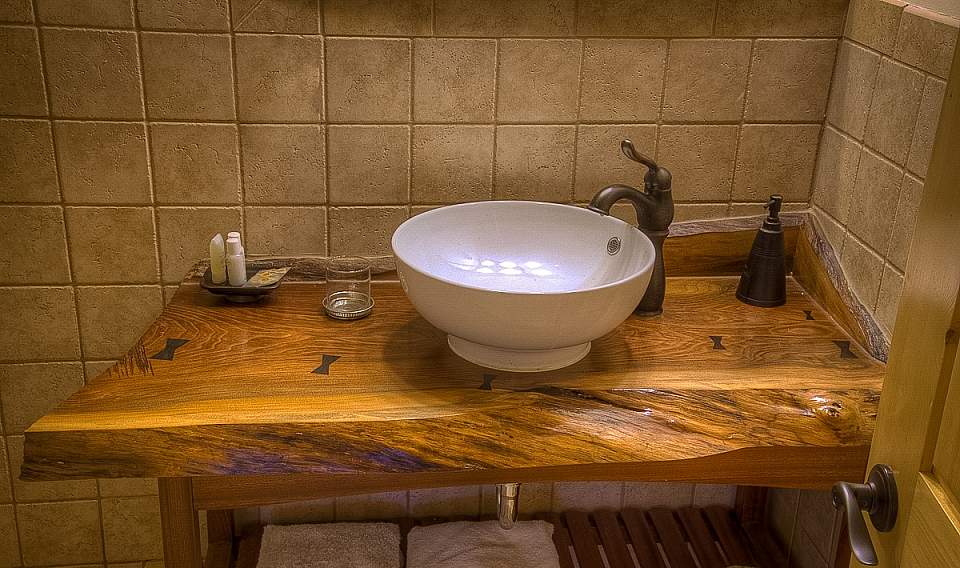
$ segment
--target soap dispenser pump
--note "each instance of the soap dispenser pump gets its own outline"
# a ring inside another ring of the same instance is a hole
[[[765,207],[768,209],[768,215],[754,240],[746,266],[741,276],[736,294],[738,299],[748,304],[763,307],[771,307],[783,305],[786,301],[786,274],[784,237],[779,215],[783,199],[782,195],[771,195]]]

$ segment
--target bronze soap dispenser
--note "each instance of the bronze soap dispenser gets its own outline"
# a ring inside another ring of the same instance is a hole
[[[772,195],[766,205],[768,215],[754,240],[746,266],[741,276],[736,294],[738,299],[748,304],[763,307],[771,307],[783,305],[786,301],[786,274],[784,237],[779,215],[783,199],[782,195]]]

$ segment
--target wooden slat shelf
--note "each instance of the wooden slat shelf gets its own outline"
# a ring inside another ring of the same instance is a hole
[[[781,568],[787,564],[784,554],[764,527],[759,525],[741,526],[731,510],[719,505],[703,508],[689,507],[675,511],[664,509],[585,512],[574,511],[542,514],[533,517],[554,524],[554,541],[562,568],[691,568],[726,568],[732,566],[767,568]],[[236,556],[231,565],[235,568],[256,568],[262,534],[260,527],[238,537],[234,546]],[[427,518],[399,520],[402,550],[406,552],[407,534],[413,526],[466,519]]]

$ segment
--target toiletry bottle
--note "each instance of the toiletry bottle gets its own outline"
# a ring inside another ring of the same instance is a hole
[[[771,195],[767,204],[768,214],[756,236],[745,268],[741,276],[736,294],[738,299],[748,304],[763,307],[771,307],[783,305],[786,301],[786,278],[784,234],[779,215],[783,199],[782,195]]]
[[[226,263],[230,286],[242,286],[247,280],[244,251],[242,247],[240,239],[235,237],[229,237],[226,242]]]
[[[211,279],[214,284],[223,284],[227,278],[226,274],[225,253],[225,244],[222,235],[218,233],[210,242],[210,261]]]

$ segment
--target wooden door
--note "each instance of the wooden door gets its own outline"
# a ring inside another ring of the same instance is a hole
[[[899,490],[899,515],[894,529],[886,534],[870,530],[882,567],[960,568],[960,354],[957,349],[960,338],[960,49],[957,49],[947,90],[907,269],[869,463],[887,463],[894,469]],[[851,566],[861,566],[854,558]]]

